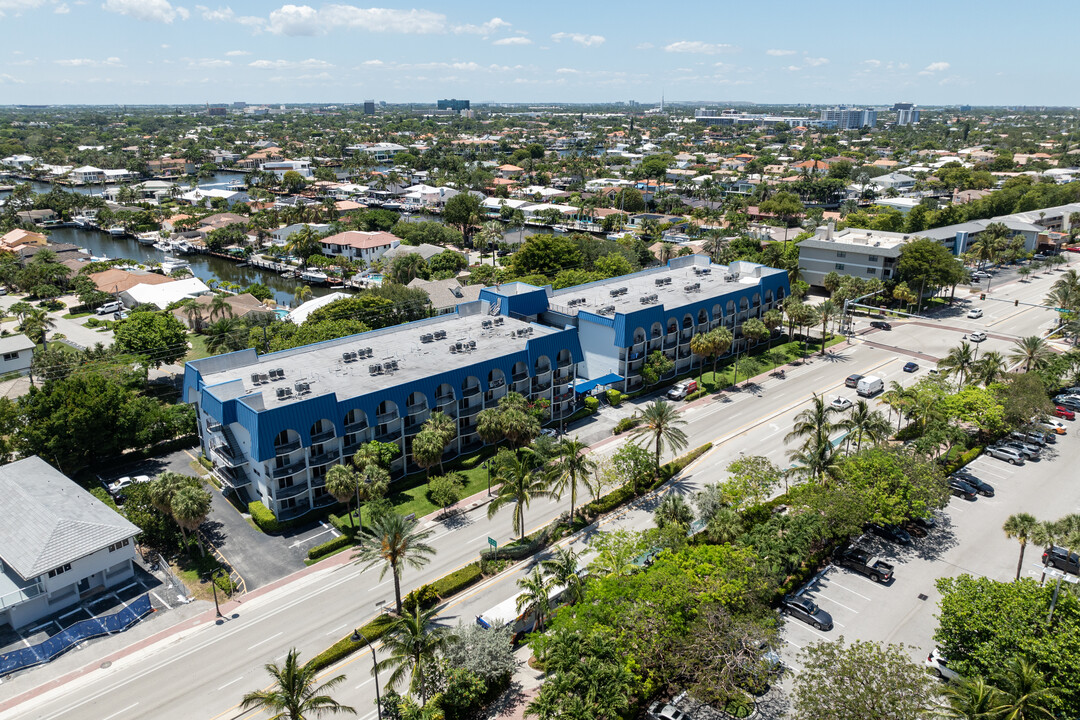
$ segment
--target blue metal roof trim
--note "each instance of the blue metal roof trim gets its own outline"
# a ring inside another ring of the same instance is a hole
[[[579,321],[583,319],[594,324],[615,328],[616,326],[616,319],[613,317],[602,316],[585,310],[580,310],[577,315]]]

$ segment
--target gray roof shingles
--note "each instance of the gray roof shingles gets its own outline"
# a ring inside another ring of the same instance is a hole
[[[137,535],[141,530],[35,455],[0,467],[0,559],[23,578],[29,580],[50,570],[91,554],[112,544]]]

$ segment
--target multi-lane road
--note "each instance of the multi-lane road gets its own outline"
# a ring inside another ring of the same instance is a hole
[[[66,665],[46,666],[0,683],[0,719],[254,718],[262,714],[241,712],[237,703],[244,692],[267,686],[263,664],[279,660],[293,647],[309,658],[374,615],[378,603],[392,602],[392,580],[354,565],[333,560],[228,610],[232,617],[219,626],[211,617],[112,661],[108,667],[93,667],[59,686],[41,690]],[[683,410],[691,448],[712,441],[714,448],[659,492],[690,493],[724,478],[726,465],[741,454],[761,454],[787,466],[785,438],[795,416],[815,394],[855,396],[842,382],[850,373],[873,374],[906,384],[916,381],[967,332],[982,329],[991,335],[980,347],[1008,352],[1012,338],[1045,332],[1057,316],[1051,311],[1011,302],[1040,302],[1055,274],[994,289],[991,297],[1009,301],[972,299],[963,309],[928,320],[894,323],[893,330],[866,332],[868,320],[856,321],[856,342],[835,347],[831,355],[788,370],[786,380],[769,378],[750,389],[696,402]],[[1063,467],[1073,437],[1065,437],[1057,448],[1063,458],[1015,470],[986,459],[987,481],[1002,487],[997,498],[960,507],[954,499],[941,534],[921,541],[920,550],[901,557],[894,586],[882,588],[846,571],[829,569],[811,592],[837,616],[838,628],[830,634],[894,640],[925,646],[933,627],[933,577],[971,571],[1004,578],[1015,565],[1014,543],[1004,540],[999,528],[1005,516],[1022,508],[1053,520],[1055,508],[1075,507],[1076,491],[1067,491],[1055,467]],[[483,507],[448,525],[433,524],[436,559],[423,570],[406,572],[402,591],[416,587],[476,558],[491,536],[503,543],[511,537],[509,508],[489,520]],[[516,579],[530,569],[527,562],[453,599],[441,613],[445,623],[472,622],[475,616],[516,593]],[[337,698],[357,708],[360,717],[374,716],[370,655],[364,651],[325,671],[324,675],[347,674]],[[602,520],[600,529],[649,527],[652,517],[641,501]],[[569,507],[565,499],[536,501],[524,515],[530,529],[542,526]],[[816,638],[811,629],[792,625],[783,634],[789,645],[788,661],[795,664],[794,651]],[[985,315],[976,321],[965,318],[967,307],[982,307]],[[901,372],[902,365],[913,358],[922,367],[914,374]],[[595,451],[608,454],[628,439],[620,438]],[[1069,495],[1066,503],[1048,499],[1060,491]],[[572,539],[575,549],[587,551],[585,539]],[[120,647],[125,640],[120,636],[102,641]]]

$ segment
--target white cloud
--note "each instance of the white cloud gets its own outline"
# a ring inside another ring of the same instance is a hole
[[[53,12],[56,14],[65,15],[70,13],[70,7],[66,3],[62,3],[56,7]]]
[[[605,37],[597,35],[588,35],[580,33],[572,33],[560,32],[551,35],[551,39],[556,42],[560,42],[563,40],[568,40],[586,47],[591,47],[595,45],[600,45],[607,41]]]
[[[219,68],[231,66],[232,62],[228,60],[213,58],[185,58],[188,64],[189,68]]]
[[[578,74],[582,71],[572,68],[567,68],[559,68],[554,71],[558,74]]]
[[[330,68],[335,66],[333,64],[323,60],[311,58],[301,61],[279,60],[257,60],[249,63],[249,67],[260,69],[281,69],[304,68]]]
[[[0,0],[0,17],[5,17],[5,11],[18,14],[25,10],[35,9],[44,5],[46,0]]]
[[[707,43],[699,41],[678,41],[668,45],[663,49],[667,52],[678,53],[717,54],[736,51],[737,48],[728,44],[719,44]]]
[[[802,68],[800,66],[790,65],[784,68],[784,69],[788,71],[793,72],[801,71]]]
[[[259,29],[266,25],[266,20],[260,17],[248,16],[239,16],[228,6],[214,10],[202,5],[195,5],[196,9],[200,12],[203,19],[208,21],[227,22],[235,22],[242,25]]]
[[[225,52],[226,57],[237,57],[246,56],[252,54],[248,51],[240,50],[233,50]]]
[[[769,49],[766,51],[766,55],[779,57],[784,56],[788,56],[796,54],[796,51],[792,50],[778,49]]]
[[[944,72],[950,68],[950,63],[941,61],[937,61],[930,64],[919,73],[919,75],[931,75],[940,72]]]
[[[426,10],[402,10],[382,8],[360,8],[350,5],[332,4],[323,6],[317,10],[311,6],[287,4],[269,14],[268,28],[271,33],[293,36],[310,36],[323,35],[336,28],[360,29],[380,33],[425,34],[441,33],[445,31],[447,24],[445,15]]]
[[[653,43],[649,42],[644,42],[635,46],[635,49],[640,50],[649,50],[655,47]]]
[[[377,59],[368,60],[363,62],[362,65],[367,66],[372,66],[376,67],[384,65],[384,61]]]
[[[189,16],[189,12],[185,8],[172,6],[168,0],[106,0],[102,7],[106,11],[128,16],[138,20],[160,22],[168,24],[178,18],[186,20]]]
[[[501,29],[507,29],[511,27],[511,23],[505,21],[500,18],[496,17],[488,21],[479,25],[469,24],[458,25],[453,28],[453,32],[457,34],[468,34],[489,35]]]
[[[813,58],[815,57],[804,57],[804,62],[808,65],[812,67],[816,67],[830,63],[829,59],[821,57]]]
[[[880,60],[874,59],[869,59],[864,61],[864,65],[865,64],[871,67],[880,67],[882,63]]]
[[[97,60],[86,58],[79,58],[54,60],[55,64],[68,67],[99,67],[103,66],[118,67],[124,67],[118,57],[110,57],[103,60]]]
[[[0,73],[0,85],[9,84],[22,84],[26,81],[24,81],[8,74]]]
[[[518,46],[531,45],[533,41],[525,37],[517,36],[510,37],[502,38],[493,42],[492,44],[498,46]]]

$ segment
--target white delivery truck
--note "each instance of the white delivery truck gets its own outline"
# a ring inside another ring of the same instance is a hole
[[[862,397],[872,397],[882,391],[884,387],[883,380],[876,376],[868,375],[861,378],[858,382],[856,390],[858,395]]]

